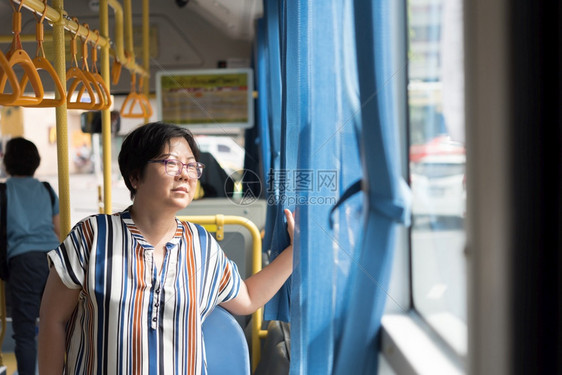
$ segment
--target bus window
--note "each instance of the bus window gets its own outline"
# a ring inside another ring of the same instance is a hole
[[[464,132],[462,34],[462,2],[458,0],[408,0],[409,45],[408,99],[409,109],[409,136],[410,140],[409,157],[410,180],[413,197],[413,225],[411,231],[412,298],[417,312],[450,346],[461,357],[466,356],[467,344],[466,269],[464,253],[465,239],[464,225],[466,201]]]
[[[245,153],[244,149],[237,141],[237,137],[225,136],[201,135],[197,135],[196,140],[201,151],[211,153],[228,175],[232,175],[234,173],[243,169],[244,165],[244,157]]]

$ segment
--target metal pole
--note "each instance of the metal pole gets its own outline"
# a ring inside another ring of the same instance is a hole
[[[111,113],[109,108],[102,111],[102,144],[103,166],[103,172],[104,192],[103,196],[104,200],[104,213],[108,214],[112,214],[111,175],[112,177],[111,169],[112,165],[111,158]],[[108,0],[100,0],[99,6],[100,28],[100,34],[104,37],[109,38],[108,5]],[[101,74],[107,87],[110,87],[109,49],[109,45],[101,47]]]
[[[71,229],[70,200],[69,175],[69,157],[67,110],[67,105],[64,103],[56,108],[56,126],[57,148],[58,170],[60,230],[60,240],[64,239]],[[65,37],[65,28],[66,24],[63,16],[64,0],[53,0],[53,8],[57,11],[59,16],[53,24],[53,40],[55,53],[54,58],[54,68],[61,82],[66,85]],[[56,92],[58,99],[60,93]]]
[[[146,98],[149,98],[150,86],[150,41],[149,32],[150,28],[149,17],[150,10],[149,9],[149,0],[143,0],[143,13],[142,24],[143,46],[143,69],[147,72],[148,76],[143,87]],[[145,118],[145,122],[149,122],[149,118]]]

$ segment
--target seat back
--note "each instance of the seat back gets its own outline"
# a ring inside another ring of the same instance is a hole
[[[230,374],[235,375],[248,375],[251,373],[250,368],[249,351],[247,342],[244,333],[242,329],[234,317],[227,311],[218,305],[206,319],[202,326],[205,347],[207,367],[207,373],[210,375]]]
[[[178,212],[178,217],[189,216],[213,215],[220,214],[232,216],[239,216],[247,219],[254,224],[261,231],[265,226],[267,203],[265,200],[258,200],[249,205],[234,204],[229,198],[208,198],[194,201],[186,208]],[[226,225],[224,228],[224,235],[223,239],[219,240],[219,244],[229,259],[233,260],[236,264],[241,277],[245,279],[251,276],[254,272],[252,271],[253,257],[253,245],[254,241],[251,233],[241,225]],[[198,223],[199,222],[188,219],[190,221]],[[210,228],[206,228],[211,232]]]

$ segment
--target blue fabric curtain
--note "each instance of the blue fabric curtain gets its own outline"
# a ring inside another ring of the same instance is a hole
[[[394,71],[390,47],[392,42],[387,5],[391,0],[324,1],[266,0],[264,4],[264,20],[259,29],[266,34],[267,45],[259,51],[266,60],[267,84],[258,86],[268,90],[268,122],[259,126],[268,129],[270,140],[270,166],[276,173],[268,172],[268,213],[264,245],[274,256],[287,245],[287,240],[282,209],[288,207],[295,210],[298,230],[295,236],[294,272],[290,283],[267,305],[265,319],[291,320],[291,373],[338,374],[377,373],[376,337],[387,293],[396,226],[409,216],[400,171],[392,86],[387,84]],[[362,190],[332,210],[339,198],[360,179]]]
[[[263,126],[263,124],[268,124],[268,97],[269,95],[267,82],[268,72],[267,55],[266,24],[264,20],[260,19],[256,24],[256,37],[253,50],[254,58],[253,66],[254,70],[254,80],[256,89],[259,94],[255,102],[255,115],[256,123],[254,127],[246,130],[245,135],[245,153],[244,169],[249,170],[255,173],[261,181],[264,181],[268,171],[270,170],[270,142],[269,126]],[[256,197],[264,198],[266,193],[263,184],[255,184],[255,176],[244,173],[243,180],[243,191],[245,195],[249,193]]]
[[[408,187],[401,177],[398,135],[398,129],[394,126],[396,118],[393,85],[388,83],[399,70],[391,51],[392,36],[390,22],[390,0],[377,0],[369,1],[355,0],[354,5],[355,25],[360,96],[362,104],[362,128],[361,135],[362,163],[365,174],[364,183],[366,220],[363,236],[358,244],[357,261],[351,267],[349,301],[336,361],[335,374],[359,374],[376,373],[378,366],[378,334],[388,290],[395,238],[395,231],[400,223],[409,224],[409,196]]]
[[[353,242],[362,229],[356,217],[360,214],[359,199],[349,201],[336,214],[336,223],[344,224],[330,227],[330,211],[343,191],[362,175],[356,136],[356,122],[358,118],[353,115],[358,112],[355,66],[350,64],[345,55],[353,45],[350,23],[346,25],[344,2],[292,2],[287,8],[287,64],[288,108],[288,125],[296,129],[291,133],[298,136],[298,143],[293,144],[297,158],[295,168],[299,171],[311,171],[313,183],[310,189],[301,189],[296,192],[300,204],[297,209],[297,220],[300,231],[295,242],[295,268],[291,317],[291,373],[332,374],[337,342],[341,329],[345,286],[354,249]]]
[[[289,207],[286,199],[287,181],[285,159],[287,152],[285,148],[286,143],[284,121],[285,113],[284,109],[285,73],[284,57],[285,52],[283,31],[284,9],[284,1],[274,0],[265,0],[264,5],[264,29],[267,45],[264,49],[264,57],[267,62],[267,81],[265,85],[268,92],[268,114],[267,125],[269,138],[269,155],[264,155],[264,158],[270,157],[269,168],[265,173],[265,179],[264,184],[266,192],[267,205],[265,236],[263,242],[263,247],[271,261],[289,244],[289,240],[284,219],[283,208]],[[289,280],[266,306],[264,310],[264,319],[289,321],[290,305],[290,286],[291,280]]]
[[[268,202],[274,202],[274,198],[278,193],[277,184],[272,179],[272,170],[278,170],[280,166],[280,142],[281,120],[281,85],[280,46],[279,17],[278,6],[277,1],[264,1],[265,27],[265,33],[267,70],[266,71],[267,79],[265,86],[268,93],[267,101],[268,103],[268,108],[267,112],[268,116],[266,125],[269,136],[269,155],[264,155],[264,159],[269,157],[269,169],[265,171],[264,175],[265,179],[264,183],[266,191],[266,198]],[[270,252],[273,238],[275,231],[278,207],[274,204],[269,204],[267,209],[266,220],[265,237],[263,241],[263,250]],[[268,314],[268,309],[277,302],[276,297],[266,309],[266,317]]]
[[[255,68],[256,85],[259,94],[257,100],[257,106],[258,120],[255,127],[258,128],[262,155],[261,158],[261,164],[263,168],[260,174],[264,177],[270,168],[270,143],[268,106],[268,99],[269,95],[268,86],[268,77],[267,40],[266,23],[264,19],[259,19],[257,25],[256,37]]]

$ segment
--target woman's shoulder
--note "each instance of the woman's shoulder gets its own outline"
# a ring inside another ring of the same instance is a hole
[[[75,225],[75,227],[83,227],[84,225],[95,226],[100,222],[108,222],[110,221],[115,222],[119,222],[121,219],[121,213],[106,214],[100,213],[98,214],[93,214],[85,217],[78,221]]]
[[[47,193],[56,197],[56,193],[51,184],[47,181],[42,181],[32,176],[19,176],[15,177],[9,177],[5,182],[8,190],[11,194],[20,195],[27,195],[27,197],[33,201],[33,199],[43,198]]]
[[[178,220],[182,226],[188,230],[193,234],[197,236],[202,236],[206,237],[210,235],[207,229],[202,225],[185,220],[179,220],[178,218]]]
[[[41,183],[38,179],[32,176],[19,176],[15,177],[11,176],[7,178],[5,182],[7,186],[17,188],[23,186],[30,186],[39,187]]]

